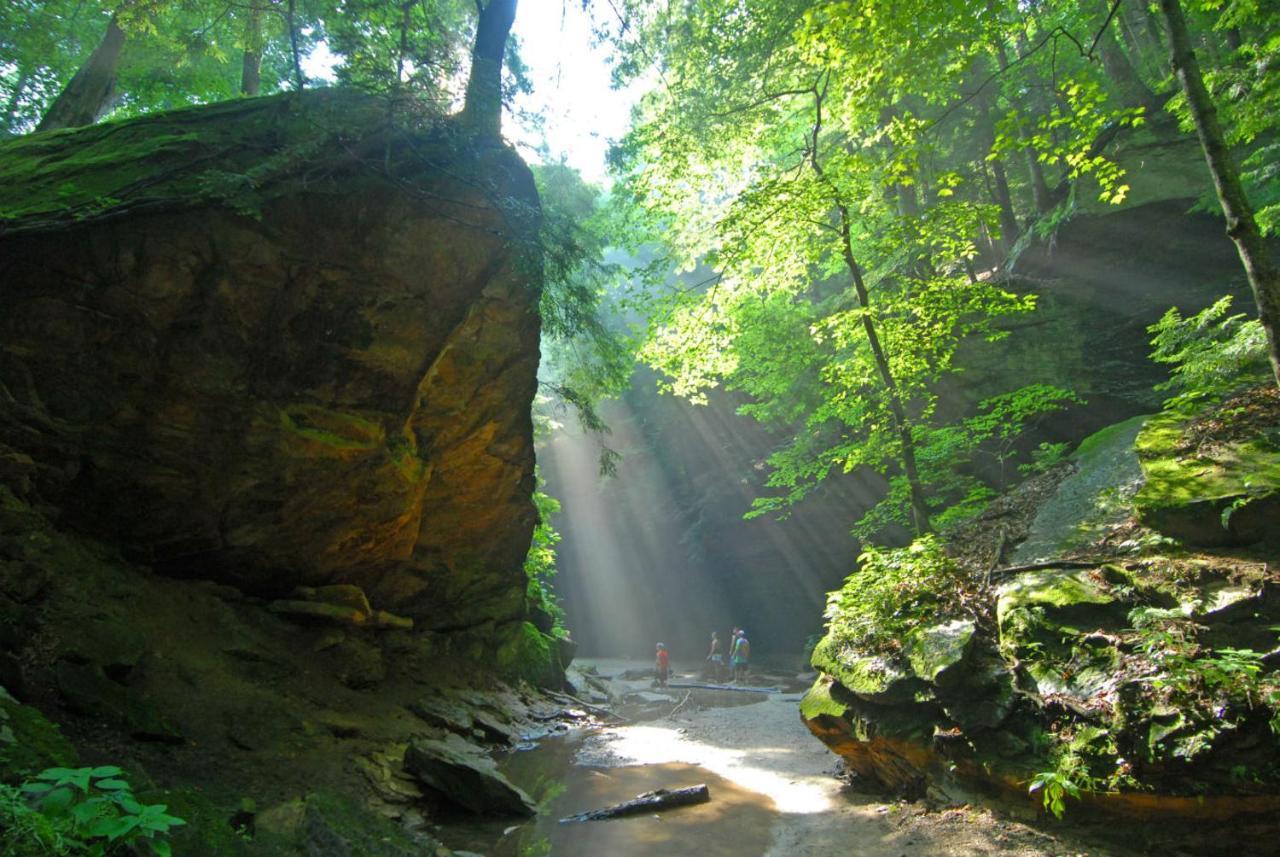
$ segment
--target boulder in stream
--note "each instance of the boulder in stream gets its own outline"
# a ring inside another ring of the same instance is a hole
[[[478,814],[528,816],[535,815],[536,807],[529,795],[513,784],[499,771],[495,762],[487,755],[455,734],[449,733],[440,738],[420,738],[411,743],[405,753],[404,768],[422,784],[442,798]]]

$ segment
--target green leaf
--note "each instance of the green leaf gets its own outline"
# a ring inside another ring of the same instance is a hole
[[[130,789],[129,785],[126,781],[117,779],[105,779],[97,781],[94,785],[101,790],[110,791],[126,791]]]

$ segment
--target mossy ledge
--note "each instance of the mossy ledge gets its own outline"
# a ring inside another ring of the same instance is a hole
[[[992,577],[986,554],[968,556],[962,543],[950,545],[968,622],[949,617],[958,605],[925,609],[906,632],[891,639],[871,638],[860,648],[830,634],[816,646],[812,662],[821,675],[800,704],[800,715],[811,731],[862,777],[897,792],[953,804],[996,798],[1041,806],[1042,798],[1028,789],[1041,774],[1059,777],[1081,792],[1068,811],[1086,807],[1131,818],[1219,819],[1280,810],[1280,634],[1280,586],[1269,546],[1246,551],[1195,552],[1139,525],[1131,499],[1127,508],[1111,510],[1109,529],[1055,567],[1035,567]],[[1188,422],[1204,414],[1184,411],[1153,418],[1133,448],[1112,464],[1127,474],[1154,449],[1172,450]],[[1231,475],[1220,467],[1199,486],[1192,477],[1182,485],[1188,496],[1217,493]],[[1107,479],[1097,479],[1093,504],[1073,498],[1087,524],[1093,505],[1118,502]],[[1114,427],[1090,442],[1095,448],[1116,438]],[[1079,559],[1117,551],[1111,562]],[[1063,480],[1058,489],[1080,491]]]
[[[1193,450],[1185,449],[1184,435],[1198,413],[1191,405],[1167,410],[1147,421],[1135,444],[1146,481],[1135,499],[1137,514],[1144,525],[1188,544],[1205,546],[1249,544],[1280,532],[1280,438],[1275,431],[1240,437]]]

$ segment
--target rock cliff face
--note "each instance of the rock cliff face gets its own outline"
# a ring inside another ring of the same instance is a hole
[[[1275,541],[1257,543],[1275,530],[1270,482],[1240,493],[1242,525],[1226,528],[1219,503],[1231,472],[1214,473],[1191,441],[1213,451],[1269,450],[1276,398],[1268,384],[1193,416],[1181,408],[1129,420],[1090,436],[1064,466],[1022,484],[949,539],[962,600],[943,598],[940,616],[921,615],[898,642],[865,644],[831,631],[816,648],[812,663],[822,674],[801,703],[802,716],[812,732],[862,776],[894,790],[956,802],[991,794],[1026,799],[1041,803],[1055,783],[1086,805],[1127,816],[1212,819],[1275,811],[1280,805],[1276,703],[1278,591]],[[1025,539],[1010,568],[993,569],[981,533],[999,528],[1013,541]],[[1142,510],[1154,476],[1164,480],[1155,495],[1166,500],[1151,531]],[[1251,536],[1248,549],[1196,551],[1193,546]],[[1183,493],[1168,490],[1169,475],[1196,473],[1173,482]]]
[[[64,510],[64,521],[121,545],[131,557],[172,575],[215,578],[256,594],[279,596],[297,587],[349,582],[365,589],[374,607],[414,618],[422,628],[444,630],[520,621],[525,611],[522,563],[533,524],[533,453],[529,412],[538,360],[536,193],[527,167],[507,148],[468,149],[439,128],[409,131],[389,126],[382,107],[347,93],[331,91],[257,99],[7,142],[0,162],[0,439],[9,462],[32,462],[24,480],[35,498]]]

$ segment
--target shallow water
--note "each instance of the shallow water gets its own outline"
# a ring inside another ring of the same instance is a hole
[[[761,842],[768,841],[771,821],[776,812],[772,801],[693,764],[655,764],[614,767],[577,766],[572,762],[583,741],[582,735],[546,741],[536,749],[510,754],[499,765],[512,781],[526,790],[540,803],[538,817],[517,825],[509,819],[452,819],[437,833],[447,845],[457,850],[469,850],[497,857],[533,857],[546,854],[565,855],[694,855],[710,857],[756,853]],[[613,805],[658,788],[680,788],[704,783],[710,788],[710,803],[621,819],[560,824],[560,817]]]

